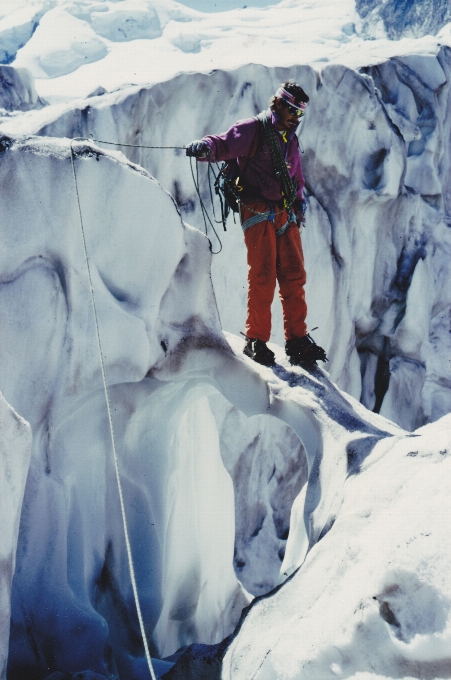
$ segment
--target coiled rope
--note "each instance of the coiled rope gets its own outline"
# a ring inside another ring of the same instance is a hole
[[[193,165],[193,158],[190,156],[190,168],[193,181],[198,198],[204,223],[205,235],[209,241],[210,252],[214,255],[219,254],[222,250],[222,243],[211,219],[201,196],[198,168],[198,164],[196,162],[196,174],[194,174]],[[105,144],[113,146],[120,146],[132,148],[155,149],[171,149],[186,150],[185,146],[156,146],[133,144],[114,142],[84,137],[77,137],[71,141],[88,141],[101,144]],[[216,238],[219,243],[219,250],[214,251],[210,240],[208,237],[208,223],[214,233]],[[214,214],[214,206],[210,185],[210,194],[213,212]],[[215,218],[216,223],[221,223]]]
[[[120,503],[128,561],[130,576],[136,609],[147,662],[150,674],[152,680],[157,680],[153,668],[143,621],[139,599],[128,529],[122,486],[119,469],[111,407],[107,385],[100,333],[93,285],[81,208],[77,177],[75,169],[75,161],[73,147],[74,138],[70,143],[71,160],[79,214],[79,218],[82,236],[85,259],[88,275],[92,307],[94,317],[104,391],[108,415],[109,428],[110,432],[116,477]]]

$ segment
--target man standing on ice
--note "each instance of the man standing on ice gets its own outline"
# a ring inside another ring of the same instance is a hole
[[[233,183],[233,193],[238,192],[241,221],[247,250],[248,272],[248,297],[245,354],[257,362],[267,366],[274,365],[275,355],[267,346],[271,330],[271,308],[277,279],[283,310],[285,340],[285,350],[291,364],[309,369],[315,366],[317,360],[326,361],[326,354],[308,334],[305,321],[307,312],[304,288],[306,277],[299,227],[304,223],[306,203],[303,198],[304,180],[296,130],[305,111],[309,98],[301,87],[292,80],[282,84],[269,102],[270,109],[256,117],[239,121],[223,134],[205,136],[202,140],[193,142],[186,148],[186,154],[200,160],[227,161],[236,158],[239,176]]]

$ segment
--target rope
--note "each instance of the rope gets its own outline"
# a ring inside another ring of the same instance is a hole
[[[209,215],[201,197],[200,190],[198,168],[198,164],[196,161],[196,177],[194,174],[192,161],[194,160],[190,156],[190,165],[191,173],[194,185],[198,196],[203,218],[205,227],[205,234],[208,239],[208,227],[207,223],[207,219],[219,243],[220,247],[218,251],[213,251],[211,241],[210,242],[210,250],[213,255],[219,254],[222,250],[222,243],[219,237],[211,219]]]
[[[198,169],[196,165],[196,178],[195,180],[192,164],[192,159],[190,156],[190,164],[193,181],[199,200],[205,227],[205,233],[210,245],[210,252],[214,255],[219,254],[222,250],[222,243],[219,237],[211,219],[208,214],[206,207],[201,197],[200,190],[198,173]],[[113,142],[84,137],[77,137],[71,141],[89,141],[108,145],[129,147],[134,148],[157,149],[186,149],[186,147],[180,146],[157,146],[141,145]],[[218,251],[213,251],[211,242],[208,238],[208,230],[207,219],[219,243],[220,247]],[[213,200],[212,200],[213,214],[214,214]],[[215,221],[219,223],[214,216]]]
[[[151,146],[130,144],[114,142],[99,140],[92,138],[88,138],[80,137],[73,139],[79,140],[83,140],[110,145],[118,146],[122,146],[136,148],[159,149],[186,149],[186,147],[180,146]]]
[[[121,481],[115,439],[111,408],[108,391],[102,349],[95,299],[84,228],[74,159],[73,142],[76,140],[71,140],[70,145],[72,167],[74,179],[85,258],[88,275],[91,298],[96,330],[97,340],[100,358],[101,370],[108,417],[117,483],[121,509],[129,568],[132,587],[141,635],[143,640],[146,658],[152,680],[156,679],[152,664],[140,606],[130,543]]]

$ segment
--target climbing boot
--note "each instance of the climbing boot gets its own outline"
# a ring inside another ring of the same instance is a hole
[[[314,368],[317,364],[315,363],[319,360],[324,362],[328,361],[325,351],[315,343],[309,334],[302,337],[295,337],[286,341],[285,346],[285,350],[291,364],[308,370]]]
[[[265,366],[273,366],[275,363],[275,355],[267,346],[263,341],[253,338],[248,338],[244,348],[243,353],[255,361]]]

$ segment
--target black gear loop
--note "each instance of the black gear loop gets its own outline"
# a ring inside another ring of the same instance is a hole
[[[205,230],[205,235],[209,241],[210,245],[210,250],[213,255],[219,254],[222,250],[222,243],[219,237],[212,221],[208,213],[205,205],[202,199],[200,192],[199,179],[198,169],[198,165],[196,162],[196,175],[195,177],[192,162],[192,157],[190,157],[190,165],[191,173],[193,181],[199,201],[204,222]],[[220,246],[218,251],[213,251],[212,244],[208,237],[208,226],[207,221],[208,221],[218,241]]]

